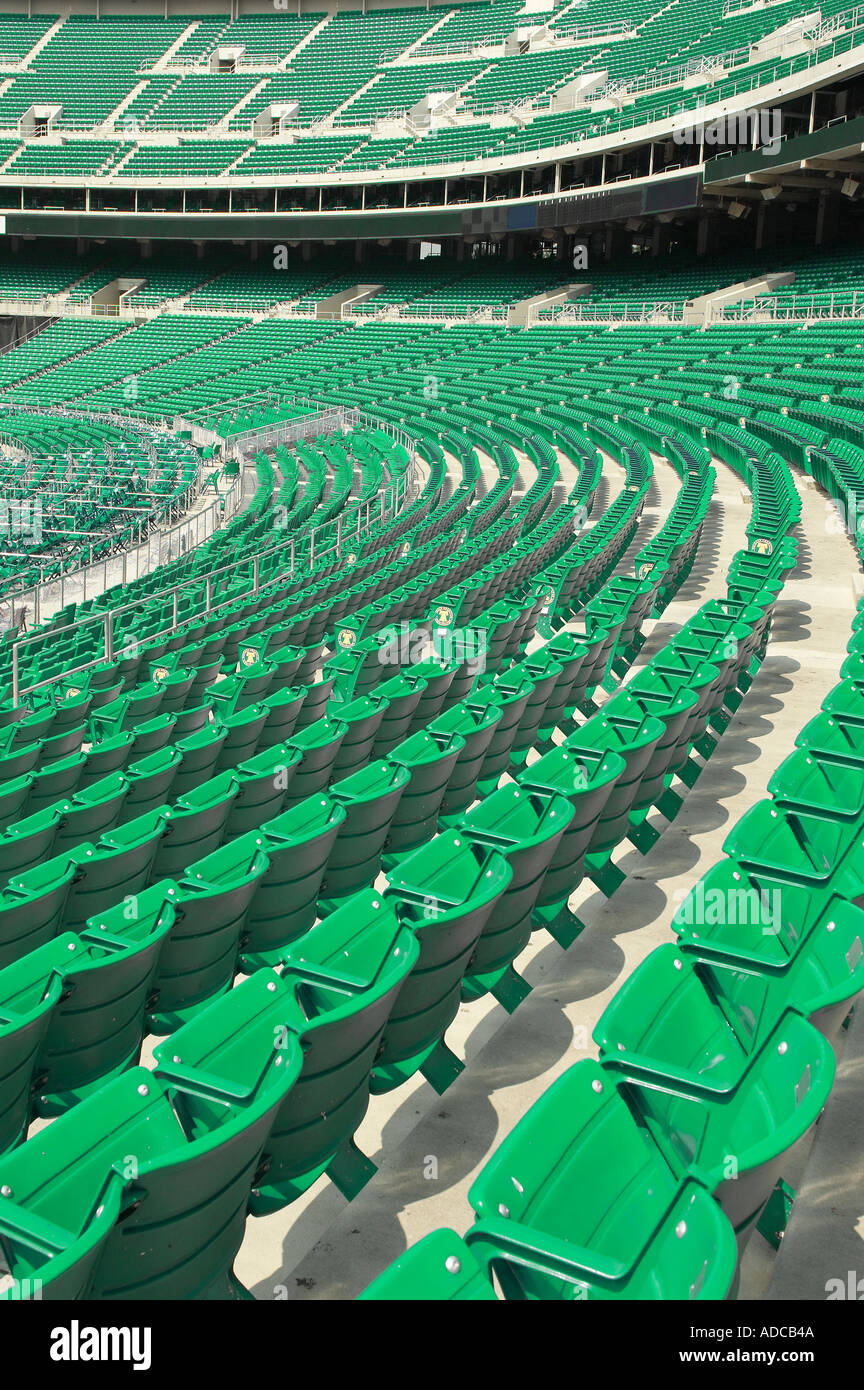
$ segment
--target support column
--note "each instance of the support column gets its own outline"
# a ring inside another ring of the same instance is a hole
[[[709,247],[709,218],[703,214],[699,219],[697,227],[697,231],[696,252],[699,257],[706,255]]]
[[[826,228],[826,217],[828,198],[826,190],[822,190],[819,195],[817,207],[814,241],[815,246],[821,246],[825,238]]]

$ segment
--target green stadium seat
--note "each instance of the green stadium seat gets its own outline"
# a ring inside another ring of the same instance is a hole
[[[319,915],[326,916],[358,891],[372,885],[381,868],[384,849],[396,811],[411,780],[411,770],[399,761],[386,759],[374,762],[331,785],[329,795],[344,812],[336,838],[328,855],[325,874],[320,886]]]
[[[61,807],[52,805],[15,823],[0,838],[0,879],[6,883],[14,875],[25,871],[51,857],[54,851],[62,819]]]
[[[860,908],[834,895],[829,888],[821,891],[759,869],[748,870],[738,861],[730,857],[711,867],[677,911],[672,922],[682,952],[694,960],[734,967],[743,975],[756,974],[767,982],[766,1003],[778,1015],[788,1007],[802,1014],[829,1038],[835,1036],[864,984],[864,914]]]
[[[573,1066],[553,1084],[509,1135],[475,1181],[468,1196],[479,1220],[466,1237],[469,1250],[499,1279],[505,1298],[722,1299],[731,1294],[735,1281],[737,1254],[733,1231],[708,1193],[695,1182],[681,1181],[669,1167],[667,1158],[635,1119],[609,1074],[590,1059]]]
[[[69,853],[69,861],[74,869],[74,875],[63,913],[63,925],[70,931],[80,931],[90,917],[103,913],[120,901],[128,903],[143,892],[149,882],[158,849],[164,835],[168,820],[168,807],[161,806],[105,832],[95,844],[85,843],[75,846]],[[60,867],[62,858],[53,862]]]
[[[410,774],[410,780],[396,806],[387,839],[386,863],[391,863],[429,839],[436,829],[439,811],[450,779],[465,745],[458,733],[428,729],[414,733],[394,747],[389,755],[391,760],[407,768]]]
[[[183,761],[183,753],[175,746],[168,746],[124,767],[124,774],[129,785],[121,816],[121,823],[139,817],[166,803],[171,799],[178,772]]]
[[[269,864],[254,833],[233,841],[188,866],[175,887],[169,888],[175,923],[161,950],[155,984],[155,1005],[148,1016],[148,1026],[155,1033],[171,1032],[196,1014],[204,1004],[230,988],[236,971],[240,943],[249,904]]]
[[[347,728],[341,743],[333,766],[332,775],[334,780],[343,780],[368,764],[388,703],[383,697],[373,694],[360,697],[348,702],[331,701],[328,712]]]
[[[61,818],[54,846],[54,853],[60,853],[86,840],[91,841],[119,824],[129,791],[129,783],[123,773],[115,773],[77,792],[68,800],[60,801]]]
[[[300,755],[287,790],[284,805],[288,809],[303,800],[325,790],[330,782],[338,753],[348,727],[338,720],[324,716],[293,734],[288,746]]]
[[[545,873],[562,837],[576,814],[569,801],[554,792],[524,790],[511,783],[490,794],[460,818],[456,826],[458,834],[487,849],[498,849],[512,867],[512,879],[478,941],[463,982],[462,997],[469,1000],[490,992],[510,1012],[528,993],[528,987],[513,968],[513,962],[529,942],[532,928],[531,916]]]
[[[569,946],[582,929],[581,921],[568,908],[568,900],[581,883],[586,867],[587,854],[594,838],[599,820],[618,782],[627,773],[625,760],[618,751],[595,750],[582,745],[577,753],[566,744],[550,750],[521,772],[518,784],[526,791],[535,790],[564,797],[570,802],[574,813],[551,859],[539,891],[533,911],[535,924],[544,926],[562,946]]]
[[[777,1022],[765,979],[743,980],[736,969],[711,968],[709,986],[702,982],[707,968],[683,959],[671,945],[657,948],[625,981],[593,1030],[605,1070],[626,1081],[630,1105],[663,1147],[667,1160],[699,1170],[744,1243],[797,1143],[809,1132],[823,1109],[834,1078],[835,1060],[829,1043],[806,1020],[787,1010]],[[767,1002],[753,1015],[753,998]],[[734,1155],[734,1168],[729,1169],[728,1155]]]
[[[411,933],[372,891],[361,894],[298,939],[286,954],[282,982],[291,1008],[281,1016],[297,1031],[303,1051],[303,1069],[298,1083],[281,1107],[266,1145],[263,1172],[255,1184],[249,1208],[254,1215],[263,1215],[297,1199],[324,1171],[350,1200],[374,1172],[374,1166],[357,1148],[352,1138],[368,1107],[371,1072],[383,1032],[398,992],[417,960],[418,946]]]
[[[182,797],[213,777],[229,733],[221,724],[209,724],[177,740],[175,747],[183,755],[172,786],[172,792],[175,799]]]
[[[0,971],[0,1124],[0,1154],[14,1147],[25,1137],[29,1123],[33,1077],[52,1015],[60,999],[63,988],[62,974],[54,969],[58,954],[55,942],[31,951],[14,964],[7,964]]]
[[[420,1071],[440,1094],[463,1068],[444,1042],[444,1035],[460,1007],[462,979],[480,936],[512,879],[513,871],[500,852],[463,839],[456,831],[447,831],[402,860],[398,868],[390,872],[382,903],[396,913],[398,920],[412,929],[420,947],[418,960],[400,990],[385,1031],[373,1072],[372,1093],[386,1092]]]
[[[459,735],[463,744],[445,789],[440,809],[440,821],[445,824],[468,808],[475,798],[477,782],[483,762],[488,751],[497,725],[502,716],[497,695],[487,687],[482,694],[472,695],[450,707],[429,724],[429,732],[433,734]]]
[[[284,744],[279,744],[260,751],[237,767],[236,774],[239,784],[239,790],[232,804],[225,830],[226,842],[257,829],[266,821],[278,816],[282,809],[291,786],[295,770],[301,762],[302,755],[300,749]]]
[[[482,1264],[476,1259],[462,1238],[450,1230],[439,1230],[431,1233],[395,1260],[359,1297],[361,1301],[496,1301],[497,1296],[492,1281],[487,1277]]]
[[[109,1078],[138,1063],[144,1031],[145,1012],[149,1003],[163,942],[175,923],[176,891],[162,883],[93,916],[78,937],[57,938],[56,968],[63,980],[63,993],[53,1013],[39,1053],[39,1080],[36,1107],[38,1115],[57,1115],[98,1091]]]
[[[166,877],[180,877],[184,869],[198,857],[205,856],[222,844],[229,815],[239,790],[239,780],[234,772],[224,772],[179,797],[167,810],[167,825],[158,849],[152,872],[153,881]]]

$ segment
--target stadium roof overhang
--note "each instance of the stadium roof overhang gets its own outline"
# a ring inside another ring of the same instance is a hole
[[[864,115],[848,120],[840,121],[808,134],[779,142],[778,148],[772,152],[769,146],[739,154],[715,157],[705,163],[703,188],[706,195],[733,196],[737,198],[762,198],[768,189],[816,195],[826,190],[853,196],[855,191],[844,185],[850,179],[857,183],[856,176],[864,174]]]

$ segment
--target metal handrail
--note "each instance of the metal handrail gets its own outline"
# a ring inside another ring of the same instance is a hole
[[[494,321],[507,320],[510,305],[497,303],[479,303],[467,300],[456,301],[448,308],[421,305],[413,303],[374,305],[374,299],[354,306],[344,306],[346,310],[342,317],[349,319],[356,317],[377,318],[384,320],[438,319],[444,321],[451,319],[460,319],[480,321]]]
[[[323,405],[306,398],[299,398],[290,402],[311,412],[305,416],[282,424],[277,423],[247,433],[232,440],[234,455],[242,460],[244,453],[291,438],[308,437],[312,434],[331,433],[337,428],[374,428],[385,432],[407,452],[408,465],[380,495],[381,523],[385,518],[387,509],[392,507],[392,514],[396,515],[400,509],[399,492],[402,486],[402,507],[404,507],[409,483],[413,487],[417,475],[418,463],[414,442],[405,431],[356,409]],[[6,594],[4,598],[14,615],[16,601],[20,603],[32,593],[37,622],[42,603],[41,591],[59,580],[50,580]],[[125,418],[118,412],[97,412],[82,410],[64,410],[57,407],[37,408],[37,412],[53,416],[116,421]],[[310,567],[315,557],[331,552],[321,547],[333,525],[329,522],[308,531]],[[172,536],[179,536],[181,531],[195,525],[200,529],[200,517],[215,512],[218,498],[206,512],[199,513],[193,518],[186,518],[170,531],[159,533],[159,554],[167,537],[169,550]],[[109,556],[95,566],[87,566],[71,575],[59,575],[60,591],[60,606],[63,606],[65,584],[73,582],[77,574],[82,574],[86,598],[86,577],[89,570],[101,567],[106,579]],[[233,502],[230,509],[226,508],[221,521],[233,514],[239,501],[239,490],[243,483],[239,479],[225,500]],[[195,423],[178,416],[175,420],[175,430],[187,428],[194,431]],[[261,558],[284,547],[274,546],[254,559],[256,583]],[[13,646],[13,691],[18,689],[18,661]],[[152,427],[130,417],[124,417],[145,433],[156,433]],[[231,570],[249,562],[248,558],[220,568],[215,574]],[[175,593],[174,605],[175,615],[177,610],[176,593],[186,585],[174,585],[163,593]],[[337,534],[337,553],[341,554],[342,520],[340,516]],[[120,582],[124,582],[128,557],[135,552],[122,552],[123,578]],[[371,528],[371,500],[366,506],[366,532]],[[295,566],[294,540],[291,542],[291,574],[293,578]],[[214,438],[225,448],[228,441],[214,434]],[[362,535],[358,508],[357,539]],[[247,407],[250,403],[248,397],[240,399]],[[113,632],[113,627],[106,636],[106,642]],[[200,474],[193,487],[200,483]],[[147,597],[151,599],[160,595],[151,595]],[[149,554],[150,537],[147,544]],[[284,404],[288,398],[281,398]],[[119,613],[125,609],[114,610]],[[210,590],[208,585],[208,603]]]
[[[817,294],[791,294],[787,296],[759,296],[733,304],[716,306],[711,310],[710,322],[721,322],[754,320],[807,322],[814,320],[833,321],[864,318],[864,293],[857,291],[831,292],[829,304],[817,303]]]
[[[266,404],[291,405],[309,413],[304,419],[307,424],[312,416],[327,417],[326,429],[333,429],[334,422],[331,418],[334,412],[338,415],[338,424],[347,424],[348,428],[376,429],[387,434],[407,452],[410,461],[416,461],[416,446],[411,436],[405,431],[360,409],[322,401],[301,395],[296,396],[268,391],[257,396],[245,395],[214,404],[203,411],[192,411],[188,417],[176,417],[175,429],[193,429],[200,426],[199,416],[203,414],[211,418],[216,411],[223,412]],[[250,431],[245,436],[213,437],[234,448],[237,438],[249,439],[248,449],[262,448],[262,439],[273,431],[283,428],[282,421]],[[284,421],[284,428],[300,425],[301,420]],[[323,427],[318,433],[326,432]]]
[[[149,594],[101,614],[93,614],[64,627],[64,635],[101,621],[104,630],[103,649],[99,656],[81,666],[35,683],[23,689],[20,685],[20,649],[45,639],[45,632],[35,632],[12,643],[12,701],[17,706],[21,698],[70,676],[80,674],[102,663],[113,659],[115,622],[120,615],[160,599],[172,598],[172,623],[162,631],[148,634],[146,641],[150,643],[175,633],[179,625],[179,595],[192,585],[205,585],[205,606],[193,616],[211,616],[232,605],[259,594],[289,577],[293,579],[296,571],[298,539],[308,540],[308,567],[311,575],[315,563],[329,555],[340,557],[345,542],[355,543],[384,522],[388,514],[395,518],[408,506],[416,481],[416,457],[403,472],[395,477],[392,483],[380,493],[373,518],[373,498],[356,506],[357,530],[346,537],[342,514],[333,520],[309,531],[302,537],[295,536],[252,557],[248,556],[153,594]],[[251,561],[254,581],[249,589],[218,604],[212,604],[213,580],[244,566],[248,567]],[[280,568],[270,580],[260,583],[261,561],[267,557],[287,550],[290,554],[290,568]],[[335,534],[335,541],[323,549],[314,542],[317,534],[328,531]],[[183,619],[183,626],[191,620],[187,614]],[[365,507],[365,525],[360,521]]]
[[[529,310],[529,323],[533,325],[541,323],[553,326],[582,322],[614,325],[621,323],[649,323],[653,321],[683,322],[685,305],[683,301],[626,301],[620,305],[610,304],[582,304],[569,301],[561,304],[539,305]]]

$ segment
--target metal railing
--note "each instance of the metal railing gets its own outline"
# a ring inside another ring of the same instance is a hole
[[[293,443],[336,432],[344,427],[350,427],[345,417],[352,412],[334,407],[313,415],[296,415],[289,419],[271,422],[234,435],[224,436],[226,444],[233,452],[235,457],[239,458],[250,452]]]
[[[683,323],[685,306],[684,301],[642,301],[633,303],[626,301],[620,304],[585,304],[570,302],[548,306],[539,305],[529,310],[528,326],[544,325],[561,326],[582,323],[603,324],[609,326],[620,324]]]
[[[116,585],[133,582],[192,551],[235,514],[240,504],[242,489],[242,477],[237,479],[226,493],[216,497],[210,505],[166,530],[153,530],[137,544],[58,576],[45,578],[44,573],[37,584],[0,599],[0,620],[10,626],[15,613],[26,609],[36,627],[71,602],[82,602],[100,595]],[[143,535],[144,521],[139,524],[139,536]]]
[[[157,439],[162,432],[151,423],[117,410],[97,411],[74,407],[29,405],[24,409],[11,403],[0,403],[0,417],[19,414],[36,415],[52,419],[85,421],[90,423],[109,424],[140,435],[142,446],[155,463],[157,456],[150,442]],[[94,537],[90,546],[90,563],[50,580],[44,578],[44,566],[38,582],[3,594],[1,612],[29,605],[36,614],[44,610],[46,585],[72,583],[78,578],[82,585],[84,598],[89,596],[87,574],[122,562],[125,572],[127,551],[120,551],[92,564],[93,546],[98,537]],[[159,520],[163,522],[177,522],[169,532],[153,533],[165,536],[178,532],[188,523],[178,520],[191,506],[201,488],[204,470],[203,463],[199,462],[195,475],[183,489],[174,496],[163,498],[152,495],[152,505],[137,524],[140,549],[145,526],[150,527],[160,509]],[[3,434],[3,440],[13,442],[13,437]],[[134,525],[130,530],[130,540],[135,530]],[[152,539],[148,538],[146,545],[152,546]]]
[[[733,15],[744,14],[758,8],[764,9],[781,4],[784,0],[725,0],[722,17],[727,18]]]
[[[577,27],[560,31],[560,37],[567,36],[577,39],[581,42],[588,40],[613,38],[625,36],[635,36],[637,31],[632,24],[625,20],[620,21],[611,21],[605,24],[597,23]],[[556,22],[553,15],[552,23]]]
[[[87,319],[100,318],[115,318],[119,320],[131,320],[153,317],[165,311],[165,301],[155,305],[142,305],[128,302],[116,305],[110,304],[91,306],[90,298],[76,301],[65,300],[60,296],[49,296],[39,300],[0,299],[0,313],[6,316],[38,316]],[[40,327],[12,342],[10,347],[19,345],[34,334],[43,331]],[[171,312],[182,312],[182,307],[177,305]],[[68,361],[82,354],[76,353]]]
[[[651,70],[635,78],[621,78],[594,89],[586,95],[586,100],[590,103],[674,87],[695,76],[704,75],[708,77],[720,71],[749,62],[750,45],[713,55],[698,56],[671,67],[662,67]]]
[[[280,443],[288,443],[339,430],[344,432],[350,429],[374,429],[386,434],[407,453],[410,468],[418,467],[415,441],[406,431],[356,408],[324,402],[303,396],[274,395],[269,393],[257,400],[246,395],[210,408],[207,413],[211,416],[216,408],[221,412],[271,405],[294,407],[298,413],[293,419],[266,424],[236,436],[215,436],[236,454],[238,445],[249,452]],[[200,423],[194,417],[175,420],[175,429],[200,429]]]
[[[858,28],[864,20],[864,5],[855,5],[835,13],[815,26],[813,32],[829,34],[841,28],[846,30]],[[819,9],[819,5],[814,5],[813,9]]]
[[[787,322],[800,322],[863,319],[864,315],[864,292],[848,291],[820,295],[791,294],[787,296],[760,296],[733,304],[714,306],[710,312],[709,321],[714,323],[744,321]]]
[[[31,450],[16,437],[0,431],[0,444],[9,450],[13,450],[18,462],[29,465],[34,456]]]
[[[509,315],[509,305],[496,303],[479,303],[467,300],[458,300],[446,307],[421,305],[412,303],[375,305],[374,300],[352,306],[348,305],[343,306],[342,318],[347,319],[358,317],[387,321],[436,320],[445,321],[457,319],[478,322],[507,322]]]
[[[821,296],[817,295],[759,296],[729,304],[710,305],[705,312],[702,325],[742,322],[798,322],[864,319],[864,292],[850,291]],[[529,326],[540,324],[562,326],[566,324],[593,323],[611,326],[627,323],[678,323],[684,321],[689,301],[677,300],[611,304],[585,304],[569,302],[547,306],[537,305],[529,311]]]
[[[180,598],[191,586],[204,584],[204,603],[192,614],[184,612],[183,625],[199,617],[209,617],[225,608],[262,593],[305,568],[311,574],[316,564],[330,556],[341,558],[344,550],[351,551],[378,529],[401,513],[413,499],[419,471],[416,455],[412,455],[405,470],[373,499],[357,503],[350,514],[341,514],[328,523],[303,531],[251,557],[246,557],[104,612],[86,617],[63,628],[64,637],[98,623],[103,628],[102,649],[98,656],[80,666],[22,688],[20,681],[20,653],[22,649],[44,639],[44,632],[18,638],[12,645],[12,699],[15,706],[23,698],[62,679],[82,674],[105,661],[114,660],[116,623],[120,617],[160,600],[171,600],[172,621],[165,629],[147,636],[148,643],[174,634],[179,626]],[[252,565],[252,582],[249,588],[220,603],[213,603],[214,582]],[[286,561],[269,580],[261,582],[261,562],[279,553]]]
[[[481,49],[499,48],[503,50],[505,39],[501,37],[455,40],[438,43],[433,39],[427,44],[421,44],[407,56],[405,63],[399,64],[400,67],[413,67],[413,60],[434,59],[439,57],[456,56],[468,56]],[[383,65],[396,63],[406,51],[402,48],[398,50],[390,50],[381,55],[379,63]]]
[[[182,72],[183,76],[195,75],[208,76],[228,71],[210,68],[209,61],[217,50],[234,48],[242,45],[218,41],[204,52],[194,56],[187,56],[177,53],[160,68],[140,69],[141,75],[149,77],[166,75],[171,76],[176,71]],[[234,72],[247,68],[266,67],[277,68],[282,60],[279,54],[254,54],[245,52],[234,59]]]

